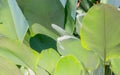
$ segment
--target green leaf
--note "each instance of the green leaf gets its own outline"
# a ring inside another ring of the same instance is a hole
[[[51,33],[50,32],[54,33],[53,28],[52,30],[51,24],[53,24],[53,23],[58,25],[63,28],[64,28],[64,8],[59,0],[17,0],[17,1],[21,8],[23,12],[29,23],[30,27],[35,23],[39,24],[44,27],[44,29],[40,28],[39,29],[38,27],[39,31],[44,31],[45,27],[48,31],[51,31],[47,33]],[[47,34],[43,32],[41,32],[44,34]]]
[[[18,40],[22,42],[24,38],[26,32],[28,28],[28,24],[26,20],[18,6],[15,0],[1,0],[0,3],[0,15],[1,19],[0,17],[1,22],[0,27],[0,34],[4,35],[12,39]]]
[[[46,70],[51,74],[53,74],[55,68],[55,64],[56,64],[60,57],[60,56],[56,51],[52,49],[47,49],[49,50],[43,50],[40,55],[40,56],[39,60],[40,58],[39,62],[39,66]]]
[[[19,43],[16,41],[14,41],[4,37],[0,37],[0,55],[7,58],[11,60],[16,64],[18,65],[22,65],[26,67],[29,67],[33,70],[35,70],[36,65],[38,64],[39,56],[38,57],[39,54],[35,52],[31,49],[25,45],[21,43]]]
[[[33,34],[43,34],[49,36],[55,40],[57,40],[55,39],[59,36],[58,35],[50,30],[49,30],[45,27],[39,24],[36,23],[32,25],[32,30]]]
[[[120,75],[120,58],[115,58],[111,60],[111,68],[115,74],[116,75]]]
[[[38,34],[30,38],[30,46],[35,50],[39,52],[41,52],[41,51],[49,48],[53,48],[53,49],[57,50],[56,43],[56,41],[50,37],[42,34]]]
[[[99,4],[94,6],[88,11],[88,12],[84,18],[82,23],[81,34],[81,38],[83,46],[87,49],[94,50],[99,56],[100,54],[100,57],[106,61],[106,57],[113,57],[114,55],[118,56],[120,54],[119,49],[120,49],[119,44],[120,44],[120,40],[119,36],[120,38],[119,32],[120,34],[120,25],[119,27],[120,21],[120,12],[114,7],[110,5],[104,4]]]
[[[74,56],[68,55],[70,56],[65,56],[60,59],[57,64],[56,67],[54,75],[84,75],[84,71],[82,70],[84,70],[82,65]]]
[[[0,75],[23,75],[20,71],[15,64],[14,64],[9,60],[5,58],[0,56]]]
[[[76,9],[77,1],[79,0],[67,0],[67,2],[65,8],[65,30],[70,33],[72,34],[74,30],[75,26],[75,21],[76,13]]]
[[[79,61],[81,61],[84,65],[86,69],[91,70],[96,69],[98,67],[99,61],[98,57],[91,51],[85,50],[81,45],[81,41],[78,39],[72,36],[64,35],[66,36],[63,36],[59,38],[58,37],[57,47],[60,54],[64,56],[64,55],[68,55],[69,54],[74,55],[77,59],[78,57]]]

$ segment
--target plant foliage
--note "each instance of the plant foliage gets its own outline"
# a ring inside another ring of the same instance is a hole
[[[119,7],[120,5],[118,0],[114,2],[111,0],[74,0],[0,0],[0,75],[120,75],[120,34],[119,36],[120,30],[120,14]]]

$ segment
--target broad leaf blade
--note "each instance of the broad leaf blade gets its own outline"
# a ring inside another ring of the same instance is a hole
[[[53,24],[53,23],[58,25],[63,28],[64,28],[64,8],[59,0],[17,0],[17,1],[21,8],[23,12],[29,23],[30,27],[35,23],[37,23],[44,27],[50,31],[52,31],[47,33],[52,33],[50,32],[54,33],[53,28],[52,30],[51,24]],[[43,29],[41,28],[38,29],[41,31],[43,31]],[[42,34],[47,34],[43,32],[42,32]]]
[[[53,49],[49,49],[47,50],[43,50],[40,55],[40,56],[39,60],[40,58],[39,62],[39,66],[46,70],[51,74],[53,74],[54,73],[55,65],[59,59],[60,57],[58,53],[54,50]]]
[[[28,28],[28,26],[27,22],[18,6],[15,0],[1,0],[0,3],[1,6],[0,7],[1,8],[0,11],[1,22],[0,27],[0,34],[4,35],[12,39],[19,40],[19,41],[23,41],[24,36]]]
[[[20,71],[15,64],[14,64],[9,60],[0,56],[0,75],[23,75]]]
[[[38,59],[39,61],[38,56],[38,54],[31,49],[25,45],[12,40],[8,39],[4,37],[0,37],[0,55],[1,55],[11,60],[16,64],[21,65],[28,67],[29,67],[33,70],[35,70],[36,65],[38,64]]]
[[[11,12],[15,26],[16,33],[19,40],[22,41],[23,41],[26,31],[27,33],[28,28],[28,24],[23,14],[22,13],[22,12],[18,6],[17,2],[15,1],[17,0],[8,0],[9,6],[11,10]]]
[[[56,67],[54,75],[80,75],[84,74],[83,67],[81,63],[74,57],[69,55],[70,56],[65,56],[60,59],[57,64]]]
[[[79,61],[81,61],[84,65],[86,69],[91,70],[96,69],[98,67],[99,61],[98,57],[93,53],[91,52],[93,51],[88,51],[83,48],[81,44],[81,41],[78,39],[72,36],[68,36],[67,35],[63,36],[59,38],[58,39],[57,47],[60,54],[64,56],[64,55],[68,55],[69,54],[74,55],[77,59],[78,57]],[[89,59],[90,58],[92,59]]]
[[[96,5],[91,8],[88,12],[84,18],[82,23],[81,34],[81,38],[83,46],[87,49],[93,50],[97,52],[100,56],[102,59],[106,59],[106,57],[108,57],[110,51],[113,51],[113,54],[109,55],[111,56],[115,53],[119,52],[115,50],[115,46],[116,47],[119,45],[120,41],[119,36],[120,38],[119,32],[120,34],[120,25],[119,27],[120,21],[120,12],[114,7],[110,5],[104,4],[98,4],[100,5]]]

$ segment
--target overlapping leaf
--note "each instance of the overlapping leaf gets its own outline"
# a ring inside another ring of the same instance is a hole
[[[39,58],[37,57],[39,57],[38,54],[31,49],[25,45],[17,42],[4,37],[0,37],[0,55],[5,57],[11,60],[16,64],[18,65],[22,65],[28,67],[29,67],[33,70],[35,70],[35,68],[38,63]]]
[[[18,6],[16,2],[16,0],[0,0],[0,23],[1,21],[0,26],[0,34],[1,34],[15,40],[23,41],[24,36],[28,28],[28,25],[26,20]]]
[[[64,56],[64,55],[68,55],[69,54],[74,55],[77,59],[78,57],[79,61],[81,61],[84,65],[86,69],[91,70],[96,69],[99,63],[99,60],[97,56],[93,53],[91,52],[93,51],[88,51],[84,49],[81,45],[81,41],[78,39],[72,36],[64,35],[66,36],[63,36],[59,38],[58,37],[58,41],[57,45],[59,53]]]
[[[120,30],[120,25],[119,27],[120,21],[120,12],[114,7],[110,5],[104,4],[99,4],[97,5],[96,5],[90,9],[84,18],[82,23],[81,36],[82,43],[85,48],[88,49],[96,51],[100,56],[100,57],[106,61],[106,57],[115,57],[119,56],[120,52],[119,53],[120,46],[119,48],[120,40],[120,34],[119,36]]]
[[[84,75],[84,71],[82,70],[84,70],[82,65],[74,56],[68,55],[70,56],[65,56],[60,59],[56,66],[55,72],[54,75]]]
[[[47,49],[49,50],[45,50],[41,52],[40,56],[39,60],[40,59],[39,63],[39,67],[41,67],[47,71],[51,74],[53,74],[55,69],[55,66],[60,57],[58,53],[54,50],[52,49]]]
[[[58,25],[63,28],[64,28],[64,8],[59,0],[17,0],[17,1],[20,6],[22,10],[30,25],[34,25],[32,24],[37,23],[40,25],[42,25],[38,28],[36,29],[39,29],[40,32],[38,33],[48,35],[45,33],[40,31],[44,31],[46,29],[51,32],[47,32],[50,33],[51,33],[55,34],[53,29],[51,28],[51,24],[53,24],[53,23]],[[44,29],[41,29],[43,28],[44,26]],[[42,28],[40,28],[41,26]],[[36,30],[35,28],[34,30]],[[51,37],[53,37],[52,35]]]
[[[23,75],[20,71],[15,64],[14,64],[9,60],[5,58],[0,56],[0,75]]]

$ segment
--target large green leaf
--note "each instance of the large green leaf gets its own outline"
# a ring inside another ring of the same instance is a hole
[[[74,56],[68,55],[70,56],[65,56],[60,59],[57,64],[56,67],[54,75],[84,75],[84,70],[82,65]]]
[[[53,24],[53,23],[58,25],[63,28],[64,28],[64,8],[59,0],[17,0],[17,1],[21,8],[28,21],[30,25],[34,25],[32,24],[37,23],[40,25],[44,27],[50,31],[52,31],[52,33],[54,33],[53,28],[52,30],[51,24]],[[40,31],[42,31],[45,29],[39,28]],[[46,34],[47,33],[41,32],[42,34]],[[48,33],[50,33],[49,31]]]
[[[60,57],[60,56],[56,51],[52,49],[47,49],[49,50],[43,50],[40,55],[40,56],[39,60],[40,58],[39,62],[39,66],[46,70],[47,71],[51,74],[53,74],[55,69],[55,65],[59,59]]]
[[[39,56],[38,57],[39,54],[35,52],[31,49],[25,45],[21,43],[19,43],[16,41],[11,40],[4,37],[0,37],[0,55],[7,58],[11,60],[16,64],[18,65],[22,65],[26,67],[29,67],[33,70],[35,70],[36,65],[38,64]]]
[[[5,58],[0,56],[0,75],[23,75],[20,71],[15,64],[14,64],[9,60]]]
[[[114,7],[110,5],[104,4],[100,4],[93,6],[88,12],[84,18],[82,23],[81,34],[81,38],[83,46],[87,49],[93,50],[97,52],[100,56],[100,57],[106,61],[106,57],[110,57],[117,56],[120,54],[119,50],[120,48],[119,46],[120,42],[120,34],[119,36],[120,30],[120,25],[119,27],[120,21],[120,12]]]
[[[8,37],[16,40],[23,41],[24,36],[28,28],[28,26],[27,22],[18,6],[15,0],[0,0],[0,18],[1,16],[0,21],[1,19],[0,23],[1,21],[0,28],[0,34],[4,35]]]
[[[58,41],[57,45],[59,53],[64,56],[64,55],[68,55],[69,54],[74,55],[77,59],[78,57],[79,61],[81,61],[84,65],[86,69],[91,70],[96,69],[98,67],[99,61],[98,57],[91,51],[88,51],[84,49],[81,45],[81,41],[78,39],[72,36],[64,35],[66,36],[63,36],[59,38],[58,37]]]

